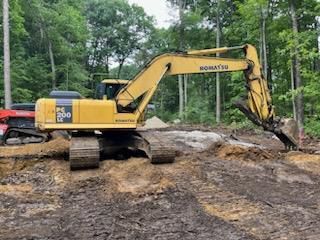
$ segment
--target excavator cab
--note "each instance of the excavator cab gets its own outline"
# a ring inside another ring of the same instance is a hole
[[[95,97],[95,99],[98,99],[103,100],[101,99],[107,100],[111,100],[115,99],[117,95],[124,86],[128,84],[129,80],[111,79],[106,79],[101,82],[101,83],[97,85]]]

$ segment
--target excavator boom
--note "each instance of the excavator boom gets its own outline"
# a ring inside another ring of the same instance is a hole
[[[118,106],[125,107],[141,96],[144,96],[138,108],[138,113],[142,113],[155,92],[159,82],[164,75],[192,74],[197,73],[220,72],[225,72],[244,71],[246,80],[247,98],[239,100],[235,104],[252,122],[268,131],[275,133],[281,141],[285,144],[286,148],[298,148],[298,131],[297,125],[294,120],[276,119],[273,105],[267,82],[262,73],[257,52],[254,46],[247,44],[245,45],[236,47],[199,50],[190,51],[186,54],[167,54],[161,55],[155,58],[126,86],[119,93],[116,98]],[[224,53],[235,50],[243,50],[245,55],[244,59],[217,58],[207,56],[218,53]]]

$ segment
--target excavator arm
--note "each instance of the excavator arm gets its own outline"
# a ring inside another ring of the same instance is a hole
[[[287,148],[297,148],[298,144],[297,138],[297,127],[294,120],[281,119],[275,117],[274,109],[267,82],[262,73],[257,52],[254,46],[248,44],[238,47],[209,49],[203,50],[190,51],[185,54],[175,53],[177,54],[165,54],[158,56],[151,60],[139,74],[123,88],[116,97],[116,101],[118,109],[125,108],[137,99],[141,99],[135,111],[137,120],[141,117],[147,105],[150,101],[156,90],[160,81],[165,75],[171,75],[205,73],[228,72],[243,71],[246,79],[247,98],[236,102],[235,105],[253,122],[257,125],[261,126],[266,130],[275,133]],[[244,59],[220,58],[208,56],[217,53],[223,53],[240,49],[244,51]]]

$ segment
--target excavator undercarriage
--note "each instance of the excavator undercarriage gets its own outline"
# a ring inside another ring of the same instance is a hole
[[[72,170],[92,168],[98,168],[100,159],[105,157],[108,158],[111,156],[117,159],[125,159],[133,155],[144,155],[150,159],[151,163],[155,164],[170,163],[174,162],[176,154],[175,149],[166,141],[156,136],[153,131],[143,130],[139,131],[128,131],[97,133],[91,132],[78,132],[74,133],[71,139],[71,143],[69,155],[70,167]]]

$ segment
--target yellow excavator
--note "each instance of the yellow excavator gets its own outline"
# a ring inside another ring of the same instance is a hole
[[[98,86],[96,99],[85,99],[75,92],[59,92],[51,98],[39,99],[36,103],[36,127],[41,131],[66,130],[72,131],[72,135],[69,154],[70,165],[71,169],[98,167],[101,154],[129,149],[142,150],[150,158],[152,163],[170,163],[174,161],[175,151],[171,148],[171,144],[150,131],[138,131],[137,127],[143,125],[145,112],[149,103],[157,88],[161,79],[167,75],[225,72],[243,71],[246,79],[244,89],[248,96],[234,104],[253,122],[258,126],[262,126],[264,130],[272,132],[284,143],[286,148],[297,148],[298,144],[297,138],[298,134],[296,122],[292,119],[282,119],[275,116],[274,110],[267,82],[262,73],[257,52],[254,46],[247,44],[242,46],[189,51],[185,53],[171,53],[160,55],[154,58],[130,81],[114,79],[105,80]],[[240,59],[213,57],[215,53],[224,53],[241,49],[244,53],[244,58]]]

